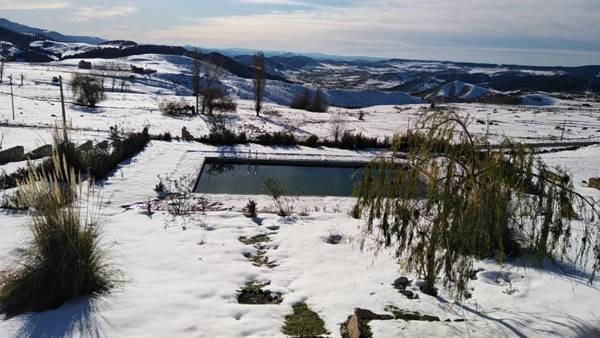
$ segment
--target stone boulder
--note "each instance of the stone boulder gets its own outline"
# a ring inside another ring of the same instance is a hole
[[[25,160],[24,151],[24,147],[22,146],[16,146],[11,148],[10,148],[0,152],[0,164],[3,164],[11,162],[16,162]]]
[[[93,146],[93,142],[90,140],[89,140],[85,142],[76,147],[76,151],[85,152],[92,150]]]
[[[588,187],[598,189],[600,190],[600,177],[596,177],[598,178],[590,178],[588,181]]]
[[[52,156],[52,149],[53,149],[52,145],[48,144],[40,147],[26,154],[25,155],[26,158],[30,160],[40,159],[40,158]]]

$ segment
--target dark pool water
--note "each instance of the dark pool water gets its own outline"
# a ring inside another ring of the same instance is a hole
[[[284,190],[286,195],[313,196],[351,196],[355,185],[362,179],[361,169],[357,167],[348,167],[324,165],[298,165],[281,163],[277,164],[213,163],[208,161],[204,166],[195,188],[197,193],[250,194],[265,194],[264,181],[268,178],[274,179]]]

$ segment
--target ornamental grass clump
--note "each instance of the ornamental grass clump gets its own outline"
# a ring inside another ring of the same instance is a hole
[[[30,169],[27,177],[18,186],[19,194],[22,204],[29,206],[28,228],[31,235],[31,240],[14,267],[0,278],[0,312],[9,317],[33,311],[42,311],[59,307],[67,301],[78,297],[96,295],[106,292],[115,285],[115,270],[111,269],[104,250],[101,245],[100,213],[101,199],[94,190],[91,181],[78,184],[79,180],[72,167],[55,153],[53,157],[54,166],[50,171]]]

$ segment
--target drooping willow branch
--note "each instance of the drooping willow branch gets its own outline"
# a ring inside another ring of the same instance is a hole
[[[364,235],[377,233],[379,246],[395,247],[396,254],[408,270],[423,274],[425,281],[424,293],[435,294],[435,279],[443,272],[445,285],[457,291],[458,298],[464,296],[474,257],[493,257],[501,262],[506,255],[532,254],[540,263],[545,259],[567,259],[567,252],[572,243],[572,226],[577,221],[583,228],[583,237],[575,259],[582,264],[592,246],[591,238],[598,233],[598,204],[574,190],[571,177],[561,170],[552,170],[536,157],[530,148],[505,140],[496,149],[486,136],[474,137],[469,130],[469,119],[450,110],[424,115],[417,127],[428,132],[414,134],[401,167],[396,162],[401,137],[396,137],[391,158],[381,158],[370,165],[363,174],[363,181],[356,191],[357,199],[356,209],[367,216]],[[596,258],[591,279],[599,266],[600,245],[594,245]]]

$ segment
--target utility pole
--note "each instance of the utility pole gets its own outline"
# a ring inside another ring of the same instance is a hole
[[[566,118],[563,123],[562,131],[561,136],[561,143],[563,140],[566,126]]]
[[[13,120],[15,120],[15,116],[14,101],[13,90],[12,75],[10,75],[9,78],[10,93],[11,97],[12,112],[12,116]]]
[[[64,139],[65,142],[68,141],[67,129],[66,118],[63,89],[62,80],[62,76],[59,75],[60,96],[61,100],[62,116]]]

